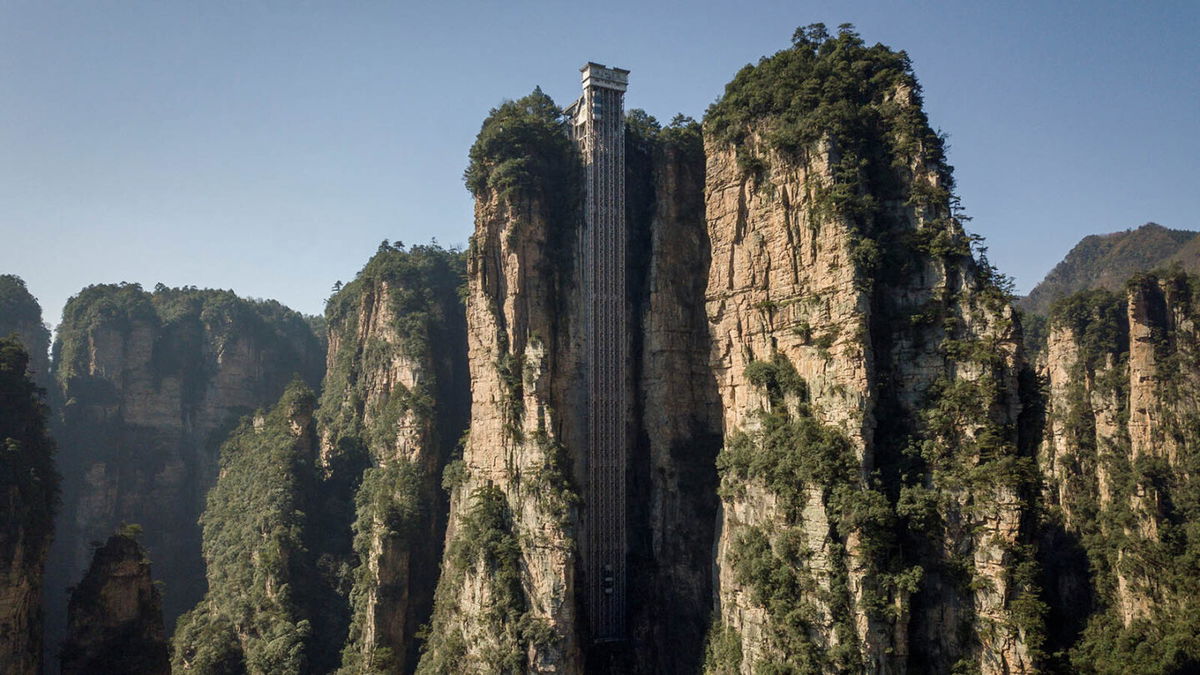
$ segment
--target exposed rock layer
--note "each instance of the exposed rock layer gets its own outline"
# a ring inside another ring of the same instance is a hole
[[[150,561],[131,534],[116,534],[96,550],[90,567],[80,583],[72,590],[68,610],[68,636],[62,650],[62,675],[165,675],[170,672],[169,650],[163,624],[160,592],[151,579]]]
[[[149,294],[136,285],[90,286],[67,303],[55,346],[55,375],[64,403],[58,435],[64,478],[64,507],[48,579],[47,607],[52,635],[63,635],[62,589],[81,575],[89,559],[88,542],[106,536],[122,523],[136,523],[144,527],[143,543],[152,558],[166,563],[156,570],[167,584],[162,606],[169,631],[178,615],[195,604],[204,590],[198,521],[206,494],[217,478],[218,446],[242,415],[276,400],[295,372],[316,387],[322,373],[323,349],[303,317],[275,302],[246,301],[229,292],[160,288]]]
[[[472,151],[477,224],[469,259],[468,327],[473,399],[471,433],[455,492],[431,646],[421,667],[481,671],[513,668],[549,672],[695,672],[706,613],[718,611],[709,644],[709,670],[752,672],[762,667],[905,671],[965,667],[996,673],[1031,672],[1039,614],[1019,610],[1030,594],[1027,512],[1020,498],[1032,481],[1032,459],[1017,433],[1020,411],[1018,329],[989,268],[973,262],[964,233],[950,215],[949,174],[902,60],[884,50],[883,88],[862,102],[860,137],[823,136],[800,152],[776,148],[769,117],[734,143],[715,121],[703,152],[667,148],[630,154],[629,334],[639,363],[628,391],[639,433],[630,439],[630,586],[637,594],[626,645],[593,646],[582,621],[578,547],[591,515],[556,474],[569,466],[576,485],[587,477],[582,432],[587,406],[579,327],[578,215],[555,208],[555,191],[573,188],[536,173],[514,187],[498,179],[515,161],[541,167],[550,146],[506,146],[502,139],[543,109],[525,100],[493,112]],[[494,582],[509,566],[471,557],[482,550],[462,544],[460,531],[478,535],[481,522],[495,525],[494,540],[517,542],[511,562],[520,584],[503,589]],[[851,34],[838,37],[848,52],[867,49]],[[715,465],[723,471],[721,514],[717,514]],[[716,607],[708,602],[713,571],[718,581]],[[860,172],[845,188],[847,165]]]
[[[443,471],[465,429],[468,412],[465,317],[458,290],[463,280],[463,254],[430,246],[418,246],[408,250],[383,246],[357,278],[329,300],[327,310],[329,337],[328,371],[318,419],[328,495],[357,486],[357,493],[344,500],[355,510],[337,524],[326,507],[323,548],[332,559],[355,560],[358,566],[353,582],[349,641],[343,655],[343,668],[358,672],[407,672],[416,668],[418,629],[429,620],[445,528],[447,500],[441,485]],[[337,527],[347,533],[354,521],[354,543],[338,542]]]
[[[1172,273],[1135,276],[1122,294],[1099,291],[1077,295],[1061,303],[1051,321],[1044,365],[1048,385],[1045,432],[1039,455],[1044,484],[1045,520],[1042,537],[1047,597],[1051,606],[1051,646],[1057,655],[1052,665],[1057,669],[1110,673],[1185,672],[1200,666],[1199,580],[1192,562],[1200,552],[1200,538],[1192,531],[1200,513],[1200,484],[1196,474],[1199,444],[1197,394],[1200,389],[1200,337],[1195,310],[1200,284],[1196,277]]]

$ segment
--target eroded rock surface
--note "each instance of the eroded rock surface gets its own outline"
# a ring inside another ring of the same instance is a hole
[[[62,513],[48,577],[47,608],[50,634],[61,640],[65,628],[62,590],[81,576],[90,559],[89,542],[106,536],[122,523],[136,523],[145,528],[142,541],[165,584],[162,610],[169,631],[178,615],[196,604],[205,589],[198,522],[207,492],[217,478],[219,447],[241,416],[277,399],[296,373],[317,387],[323,367],[323,347],[303,317],[273,301],[246,301],[227,291],[160,288],[149,294],[136,285],[90,286],[68,302],[55,345],[55,375],[63,403],[57,435],[64,483]]]
[[[169,651],[163,624],[160,593],[152,578],[150,562],[132,533],[112,535],[104,545],[95,550],[92,563],[84,577],[71,593],[68,611],[68,636],[61,653],[63,675],[93,675],[99,673],[115,675],[165,675],[170,672]]]

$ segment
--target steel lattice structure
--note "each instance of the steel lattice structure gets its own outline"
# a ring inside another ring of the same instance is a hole
[[[624,639],[626,584],[626,492],[625,483],[627,432],[626,370],[628,359],[625,298],[625,250],[626,246],[624,122],[623,99],[630,71],[589,63],[582,68],[583,96],[566,110],[571,117],[572,137],[581,153],[586,170],[585,225],[583,240],[583,293],[589,397],[587,467],[584,555],[589,623],[594,641],[612,641]]]

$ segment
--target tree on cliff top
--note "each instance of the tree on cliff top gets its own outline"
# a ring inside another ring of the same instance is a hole
[[[507,101],[491,111],[469,153],[470,164],[463,175],[468,188],[477,198],[487,191],[498,192],[507,196],[541,186],[546,190],[573,185],[562,181],[578,181],[580,166],[578,155],[567,134],[569,123],[562,111],[539,87],[529,95],[516,101]]]
[[[946,190],[952,189],[950,168],[945,162],[943,139],[929,125],[921,106],[920,88],[907,53],[878,44],[868,47],[850,23],[841,25],[836,36],[830,36],[823,23],[799,28],[793,36],[793,47],[742,68],[727,86],[724,95],[708,108],[705,118],[706,131],[719,141],[739,145],[758,132],[770,147],[786,154],[799,155],[824,137],[840,142],[868,138],[881,129],[887,130],[901,155],[919,152],[937,168]],[[845,148],[861,156],[860,148]]]

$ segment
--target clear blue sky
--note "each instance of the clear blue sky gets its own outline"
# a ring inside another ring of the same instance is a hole
[[[787,46],[796,25],[855,23],[865,40],[908,50],[923,86],[932,123],[951,135],[950,155],[973,230],[988,237],[992,260],[1026,292],[1081,236],[1157,222],[1172,228],[1200,229],[1200,1],[1177,2],[609,2],[319,2],[249,1],[143,2],[0,0],[0,272],[23,276],[54,324],[66,299],[88,283],[127,281],[228,288],[247,296],[275,298],[306,313],[319,313],[334,281],[352,279],[382,239],[464,243],[472,227],[472,207],[461,178],[467,151],[489,107],[539,86],[563,104],[577,93],[579,64],[591,60],[632,69],[627,104],[668,120],[677,111],[699,118],[740,66]]]

